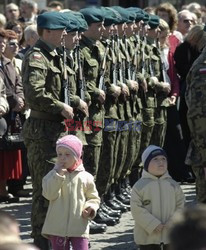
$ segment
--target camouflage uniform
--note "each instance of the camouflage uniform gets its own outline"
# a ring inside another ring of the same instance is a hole
[[[89,114],[90,130],[86,135],[86,140],[88,145],[84,149],[84,163],[86,170],[92,174],[96,177],[98,170],[99,161],[100,157],[100,153],[102,142],[102,131],[104,124],[104,105],[100,104],[98,98],[100,93],[98,83],[99,85],[99,70],[100,72],[99,60],[101,63],[104,53],[104,46],[98,41],[98,45],[89,39],[84,36],[80,42],[81,54],[81,58],[83,65],[83,70],[87,88],[87,90],[91,97],[91,104],[89,107]]]
[[[187,76],[187,81],[185,97],[188,108],[187,119],[190,130],[191,136],[191,142],[188,151],[186,162],[186,164],[191,165],[196,176],[197,199],[199,202],[206,203],[206,181],[204,169],[206,166],[206,111],[205,107],[206,103],[206,90],[205,86],[206,76],[206,48],[205,48],[199,58],[195,61],[190,70]]]
[[[55,147],[57,139],[65,134],[64,118],[60,115],[63,108],[62,83],[61,84],[62,76],[62,61],[55,51],[40,39],[36,44],[26,55],[23,62],[23,83],[25,94],[26,103],[28,104],[31,110],[31,117],[25,121],[23,131],[24,139],[28,154],[28,162],[32,179],[33,188],[32,211],[31,219],[32,229],[32,237],[37,238],[41,236],[41,229],[43,225],[47,210],[48,202],[42,195],[42,179],[53,167],[55,161],[56,153]]]

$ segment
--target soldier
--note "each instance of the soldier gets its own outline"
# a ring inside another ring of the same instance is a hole
[[[100,41],[101,36],[104,29],[103,23],[104,19],[103,11],[99,8],[95,7],[90,7],[79,10],[83,14],[88,25],[89,26],[87,31],[85,31],[80,42],[81,56],[83,67],[84,77],[86,82],[86,86],[89,93],[91,97],[91,104],[89,107],[89,131],[86,132],[86,139],[88,144],[84,150],[84,161],[85,167],[87,171],[94,175],[95,179],[98,169],[99,161],[101,145],[102,141],[102,133],[104,114],[104,108],[105,94],[104,90],[99,88],[100,68],[99,64],[102,60],[104,52],[104,48]]]
[[[104,212],[105,213],[112,217],[120,217],[122,211],[115,211],[106,205],[104,201],[105,199],[104,195],[106,194],[111,184],[110,181],[111,174],[113,170],[114,164],[114,158],[116,137],[117,133],[116,128],[118,119],[117,101],[122,89],[118,86],[117,79],[116,71],[117,63],[116,57],[114,53],[114,31],[117,23],[121,22],[121,17],[117,12],[110,8],[106,7],[101,9],[105,12],[104,28],[105,27],[101,41],[105,47],[105,51],[106,53],[104,57],[105,62],[103,66],[105,71],[107,71],[109,80],[107,82],[105,78],[106,92],[106,98],[104,106],[105,108],[105,114],[103,134],[103,143],[101,151],[99,167],[96,180],[96,184],[99,194],[101,198],[101,203],[99,212],[104,216]]]
[[[187,118],[190,131],[191,135],[191,139],[186,160],[186,164],[191,165],[196,177],[196,184],[197,200],[202,203],[206,203],[206,112],[205,108],[206,98],[205,84],[206,80],[206,48],[204,48],[200,56],[196,60],[193,64],[187,76],[186,92],[185,95],[186,103],[188,107]],[[206,25],[203,30],[206,32]]]
[[[31,213],[32,235],[34,239],[34,244],[40,248],[45,250],[49,249],[48,241],[41,236],[41,231],[47,211],[48,201],[42,195],[42,178],[52,169],[55,159],[56,152],[55,147],[55,143],[57,139],[65,134],[64,118],[69,119],[73,118],[73,109],[65,101],[68,97],[63,94],[65,89],[62,85],[63,75],[62,71],[63,67],[62,61],[55,49],[61,45],[62,38],[66,33],[65,28],[69,26],[69,21],[66,21],[60,12],[47,12],[38,16],[37,23],[37,27],[40,38],[34,46],[29,50],[24,59],[22,76],[26,102],[31,110],[31,114],[24,124],[23,132],[24,136],[24,140],[28,154],[28,160],[33,187],[32,214]]]
[[[164,77],[164,69],[162,65],[159,48],[158,43],[158,37],[160,32],[159,25],[160,20],[158,16],[154,15],[150,15],[149,22],[150,29],[148,31],[148,43],[150,46],[150,66],[149,64],[151,78],[150,79],[154,84],[154,89],[156,93],[156,106],[154,110],[154,127],[151,138],[150,143],[159,146],[163,148],[165,135],[166,133],[167,111],[167,107],[170,106],[169,98],[167,96],[171,89],[170,83],[168,83],[168,78]]]

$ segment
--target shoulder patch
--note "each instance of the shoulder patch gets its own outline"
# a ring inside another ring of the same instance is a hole
[[[199,71],[200,74],[206,74],[206,67],[204,68],[200,68]]]
[[[39,53],[34,53],[33,55],[33,59],[38,60],[42,58],[42,55]]]

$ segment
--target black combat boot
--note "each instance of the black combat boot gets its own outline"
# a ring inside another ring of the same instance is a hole
[[[97,223],[103,223],[107,225],[108,226],[113,226],[117,224],[119,222],[114,218],[110,217],[107,215],[103,213],[101,209],[99,209],[94,220]]]
[[[90,223],[90,234],[94,234],[103,233],[107,230],[107,225],[105,224],[100,224],[96,223],[93,219]]]
[[[122,187],[122,184],[120,180],[117,185],[116,183],[115,190],[116,198],[124,204],[126,205],[130,205],[130,198],[128,198],[128,197],[125,193],[124,195],[125,191]]]

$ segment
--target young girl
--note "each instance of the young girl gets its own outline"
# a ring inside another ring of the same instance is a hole
[[[50,239],[53,250],[69,249],[69,241],[70,241],[74,250],[88,250],[89,224],[89,220],[94,218],[99,207],[100,201],[92,175],[85,171],[81,160],[82,152],[82,143],[75,135],[67,135],[57,141],[56,145],[57,157],[57,162],[53,169],[44,177],[42,185],[43,189],[43,196],[50,201],[44,225],[41,233],[46,237]]]
[[[157,250],[168,249],[168,223],[171,218],[178,209],[182,209],[184,206],[184,195],[179,185],[172,179],[167,170],[167,157],[165,151],[161,148],[151,144],[142,154],[142,160],[144,167],[143,173],[141,179],[140,178],[132,188],[131,199],[131,209],[132,215],[135,221],[134,236],[135,243],[139,245],[140,250]]]

